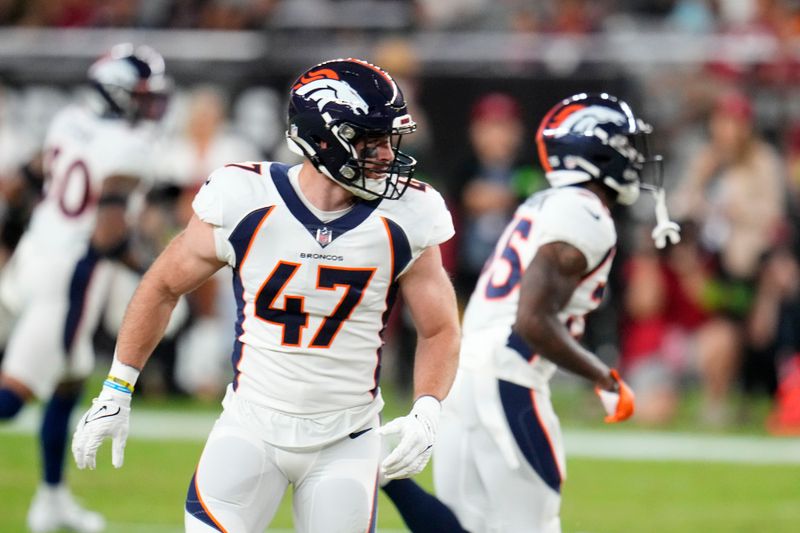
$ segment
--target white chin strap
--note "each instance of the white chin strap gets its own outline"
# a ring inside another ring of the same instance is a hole
[[[628,206],[634,204],[639,197],[640,189],[638,181],[636,182],[625,184],[623,185],[608,177],[603,180],[604,185],[615,191],[617,195],[616,201],[620,204]]]
[[[662,249],[669,242],[673,244],[680,242],[680,226],[669,218],[664,189],[660,187],[646,187],[654,195],[655,203],[656,226],[652,231],[651,235],[657,248]],[[616,201],[623,205],[631,205],[637,201],[640,193],[640,183],[636,182],[622,185],[610,178],[605,178],[602,183],[617,193]],[[588,181],[592,178],[588,172],[575,170],[560,170],[547,173],[547,177],[553,187],[566,186]]]
[[[680,226],[669,218],[665,197],[665,192],[663,188],[659,187],[651,190],[655,200],[656,227],[652,231],[651,235],[657,248],[662,249],[666,246],[668,240],[672,244],[676,244],[681,241],[680,232]]]

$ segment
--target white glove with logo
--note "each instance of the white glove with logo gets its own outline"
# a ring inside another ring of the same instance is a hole
[[[382,463],[381,468],[382,472],[387,479],[400,479],[414,476],[423,470],[431,457],[433,445],[435,440],[441,406],[440,402],[432,396],[422,396],[416,400],[410,412],[407,416],[396,418],[380,428],[379,433],[384,436],[399,436],[399,443]]]
[[[79,469],[95,468],[97,451],[104,439],[108,437],[112,438],[112,463],[114,467],[119,468],[123,465],[125,444],[129,433],[129,425],[131,393],[119,391],[104,385],[100,395],[92,401],[92,406],[82,417],[74,433],[72,443],[72,452]]]

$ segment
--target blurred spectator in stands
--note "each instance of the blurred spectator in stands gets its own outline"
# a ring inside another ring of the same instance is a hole
[[[761,294],[764,279],[760,275],[765,256],[773,250],[785,226],[785,184],[784,171],[776,150],[759,136],[754,127],[752,107],[748,99],[740,92],[727,92],[720,96],[710,118],[708,141],[695,155],[676,197],[675,208],[682,216],[696,222],[700,229],[700,244],[715,257],[714,280],[707,290],[706,298],[709,306],[721,313],[738,328],[744,353],[745,386],[749,391],[761,384],[769,389],[774,378],[774,355],[754,332],[753,324],[765,320],[761,314],[762,306],[754,306],[760,299],[768,297],[769,293]],[[773,331],[778,327],[776,321],[759,327]]]
[[[374,63],[383,67],[392,74],[399,85],[403,87],[403,92],[408,108],[413,111],[417,129],[413,136],[409,136],[408,141],[404,137],[403,151],[418,159],[418,167],[415,175],[421,173],[420,178],[424,181],[430,181],[430,164],[432,152],[432,134],[428,117],[419,102],[419,96],[421,91],[420,68],[420,63],[416,52],[409,40],[401,37],[394,37],[380,41],[373,52]],[[439,189],[441,184],[432,183]]]
[[[203,86],[192,91],[185,109],[185,128],[178,137],[164,145],[160,158],[160,175],[170,177],[181,190],[177,205],[177,227],[183,227],[191,215],[191,201],[196,192],[213,170],[226,164],[261,159],[260,149],[231,127],[228,118],[227,102],[222,92],[215,87]],[[233,336],[235,305],[228,287],[229,275],[223,271],[188,296],[193,322],[178,340],[175,378],[185,391],[206,399],[215,399],[222,391],[229,373],[227,355]]]
[[[250,142],[259,149],[260,158],[269,160],[286,161],[293,161],[300,157],[289,151],[285,141],[285,134],[284,111],[281,97],[275,89],[259,86],[245,89],[235,100],[233,110],[233,126]]]
[[[492,4],[489,0],[415,0],[415,5],[417,24],[421,27],[427,29],[452,29],[475,24]]]
[[[193,90],[189,96],[188,103],[184,101],[183,131],[165,145],[160,161],[160,175],[171,177],[180,188],[185,189],[184,200],[179,208],[183,214],[181,227],[185,224],[192,212],[190,205],[191,199],[210,173],[215,169],[228,163],[259,159],[260,153],[257,147],[238,132],[232,129],[228,119],[227,101],[220,89],[212,86],[201,86]]]
[[[245,28],[248,22],[247,2],[232,0],[211,0],[200,7],[200,14],[197,27],[205,29],[226,30],[239,30]]]
[[[140,0],[107,0],[103,2],[98,2],[93,25],[97,27],[107,27],[124,28],[135,27],[139,25],[141,2]]]
[[[22,15],[24,11],[24,2],[21,0],[0,0],[0,26],[7,26],[16,24],[19,19]]]
[[[667,17],[667,22],[669,27],[681,32],[697,34],[706,34],[713,33],[717,28],[719,23],[720,9],[719,0],[677,0],[673,6]]]
[[[547,186],[541,170],[520,162],[520,150],[525,134],[519,103],[508,94],[496,92],[484,95],[475,102],[471,110],[469,133],[472,150],[468,160],[452,182],[461,186],[457,193],[461,202],[458,225],[460,226],[458,247],[460,255],[456,275],[456,288],[461,297],[466,297],[474,287],[484,263],[489,256],[518,203],[533,192]]]
[[[741,338],[733,322],[717,314],[708,298],[715,274],[712,258],[702,251],[697,240],[696,225],[686,221],[682,226],[682,239],[679,244],[669,247],[662,256],[657,254],[649,237],[642,239],[638,249],[625,264],[624,273],[626,280],[623,304],[625,317],[622,323],[622,365],[631,384],[637,392],[637,419],[646,424],[664,424],[672,420],[676,413],[683,387],[694,378],[700,377],[703,401],[701,415],[703,421],[712,425],[721,425],[727,422],[729,414],[729,395],[738,372],[741,355],[739,346]]]
[[[550,13],[542,29],[544,31],[562,34],[584,34],[596,31],[600,28],[603,13],[600,3],[583,0],[558,0],[550,3]]]
[[[698,150],[689,166],[688,172],[676,196],[675,209],[683,218],[690,218],[700,224],[702,242],[710,250],[718,254],[720,271],[727,278],[750,285],[755,280],[761,256],[770,249],[784,218],[784,181],[783,170],[776,150],[760,138],[754,129],[752,107],[745,96],[737,92],[730,92],[720,97],[710,119],[708,142]]]
[[[94,0],[67,0],[59,2],[54,2],[46,0],[31,0],[25,3],[25,11],[18,23],[23,26],[46,27],[87,27],[92,25],[95,21],[97,6]]]
[[[227,30],[236,30],[255,29],[263,27],[278,4],[278,0],[209,0],[196,7],[199,12],[196,23],[196,27],[204,29]]]
[[[755,34],[764,34],[775,38],[775,50],[769,56],[769,60],[755,65],[755,76],[759,83],[775,86],[795,85],[800,79],[800,61],[797,57],[796,50],[796,38],[800,32],[800,18],[798,18],[798,7],[785,0],[758,0],[755,4],[757,8],[753,19],[749,25],[749,31]]]
[[[760,308],[761,319],[752,323],[753,336],[775,352],[777,361],[776,390],[775,405],[767,421],[767,427],[772,433],[800,435],[800,269],[798,265],[797,256],[784,247],[770,257],[762,274],[763,286],[762,297],[757,300],[755,308]],[[773,330],[772,326],[777,321],[778,327]]]

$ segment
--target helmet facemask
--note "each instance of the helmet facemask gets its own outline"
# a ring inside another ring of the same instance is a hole
[[[376,131],[359,130],[355,125],[343,124],[337,128],[337,135],[342,139],[342,145],[349,149],[350,157],[346,163],[338,169],[338,176],[333,176],[336,181],[358,196],[367,200],[376,198],[397,199],[403,195],[414,172],[417,160],[400,150],[403,135],[413,132],[417,127],[412,121],[410,125],[399,128],[392,128],[391,133]],[[391,160],[380,160],[380,146],[388,142],[392,155]]]
[[[607,138],[603,141],[620,154],[625,162],[623,168],[614,173],[614,177],[607,175],[602,178],[602,183],[616,193],[616,201],[623,205],[632,205],[637,201],[641,189],[649,189],[655,186],[660,186],[662,179],[659,165],[655,163],[661,161],[661,156],[652,156],[648,139],[652,131],[652,126],[640,120],[636,120],[636,129],[633,133],[623,134],[618,133]],[[646,174],[645,169],[653,171]],[[646,175],[652,179],[645,180]]]

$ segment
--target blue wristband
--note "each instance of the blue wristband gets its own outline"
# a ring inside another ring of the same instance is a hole
[[[106,379],[103,383],[104,386],[115,390],[121,392],[128,394],[132,394],[133,391],[130,389],[113,381]]]

